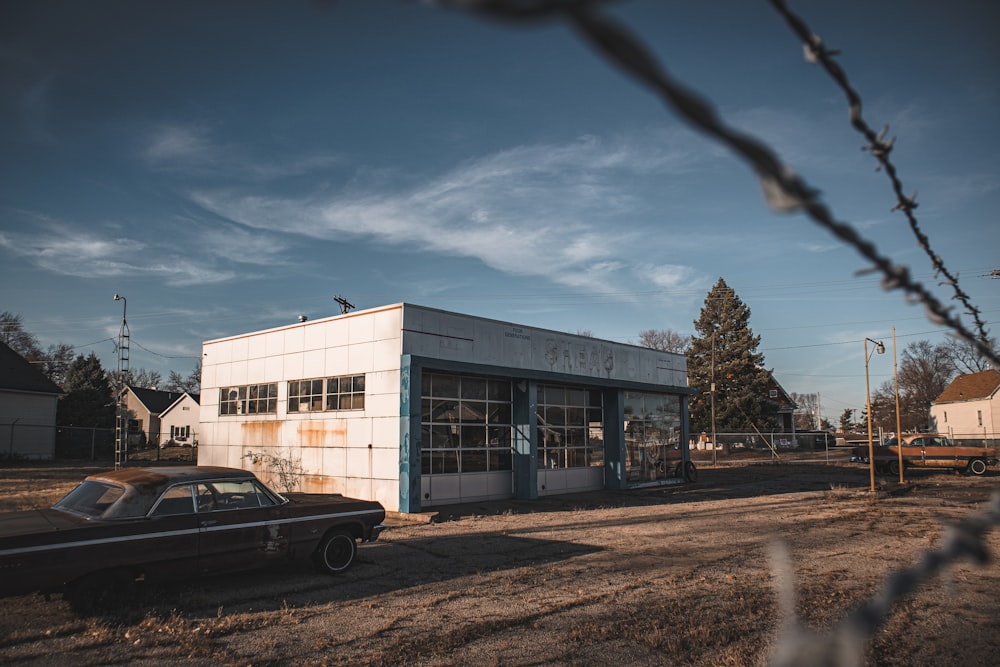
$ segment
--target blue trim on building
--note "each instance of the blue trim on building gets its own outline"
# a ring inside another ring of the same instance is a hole
[[[421,511],[421,416],[420,412],[422,377],[422,367],[412,362],[410,355],[402,355],[400,366],[400,440],[399,463],[399,512],[404,513],[417,513]]]
[[[532,500],[538,498],[537,483],[538,454],[537,449],[537,382],[524,380],[514,383],[512,412],[513,418],[513,496],[517,499]]]

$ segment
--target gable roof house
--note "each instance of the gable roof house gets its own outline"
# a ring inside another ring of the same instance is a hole
[[[192,445],[200,418],[199,409],[200,395],[186,392],[166,391],[128,386],[125,388],[128,416],[128,440],[129,446],[144,444],[163,446],[172,440],[176,443]]]
[[[772,372],[769,373],[769,380],[767,384],[768,394],[768,400],[774,404],[779,425],[779,431],[786,433],[794,433],[795,429],[794,420],[794,413],[797,405],[789,394],[777,380]]]
[[[17,458],[50,460],[55,458],[56,416],[58,400],[64,393],[62,389],[6,344],[0,342],[0,458]]]
[[[947,434],[952,440],[977,440],[987,445],[996,445],[1000,440],[1000,379],[1000,371],[992,369],[975,373],[962,375],[953,380],[939,396],[931,403],[930,430]]]

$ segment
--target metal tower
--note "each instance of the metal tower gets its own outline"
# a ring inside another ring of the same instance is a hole
[[[129,346],[130,332],[126,318],[127,303],[125,297],[115,293],[114,300],[123,302],[123,314],[121,326],[117,342],[117,351],[118,355],[116,413],[115,446],[115,469],[119,469],[125,464],[127,457],[128,417],[127,401],[125,392],[126,382],[129,372]]]

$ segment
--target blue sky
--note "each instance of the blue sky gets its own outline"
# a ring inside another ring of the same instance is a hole
[[[573,31],[558,22],[519,27],[413,2],[44,2],[14,0],[0,8],[0,309],[17,313],[44,345],[67,342],[115,367],[114,345],[123,310],[114,293],[127,297],[132,367],[190,373],[204,340],[337,314],[336,294],[363,308],[401,301],[625,342],[649,327],[691,333],[708,289],[722,276],[749,307],[767,364],[788,391],[819,393],[827,417],[864,405],[863,337],[889,340],[894,324],[899,349],[916,340],[944,341],[944,333],[898,293],[882,291],[859,256],[803,216],[770,211],[749,168],[731,153],[687,127],[662,102],[594,53]],[[984,276],[1000,266],[1000,143],[996,126],[1000,104],[1000,4],[978,1],[802,1],[791,5],[830,46],[863,98],[866,120],[898,137],[892,157],[908,192],[917,191],[919,224],[993,329],[1000,313],[1000,281]],[[816,66],[805,63],[801,46],[767,1],[726,0],[683,3],[653,1],[616,3],[607,10],[635,31],[674,76],[709,98],[728,124],[764,140],[821,194],[831,210],[948,302],[895,204],[889,184],[849,125],[845,98]],[[892,378],[891,356],[871,360],[872,386]]]

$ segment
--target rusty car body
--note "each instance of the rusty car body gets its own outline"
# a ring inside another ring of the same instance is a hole
[[[127,468],[89,476],[51,508],[0,514],[0,596],[62,592],[74,607],[83,609],[110,591],[118,593],[139,582],[253,569],[280,562],[310,558],[320,572],[337,573],[351,566],[359,542],[375,541],[383,528],[384,508],[377,502],[353,499],[334,494],[275,493],[249,471],[221,467],[177,466],[171,467]]]
[[[983,447],[957,444],[946,436],[938,434],[905,434],[900,438],[891,438],[883,445],[873,446],[873,457],[876,471],[895,475],[899,474],[900,452],[904,468],[928,468],[951,469],[976,475],[984,475],[989,467],[998,463],[998,459],[994,450]],[[851,462],[869,463],[869,450],[867,444],[852,448]]]

